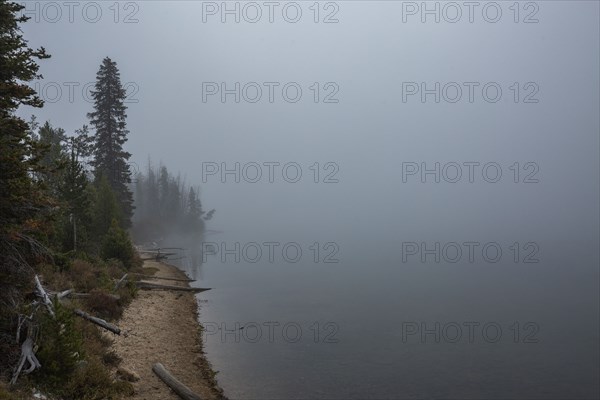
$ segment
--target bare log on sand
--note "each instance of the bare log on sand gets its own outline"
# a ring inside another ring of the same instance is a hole
[[[200,396],[196,394],[189,388],[179,381],[172,375],[169,372],[161,363],[154,364],[152,369],[154,373],[182,399],[185,400],[201,400]]]
[[[197,288],[177,286],[165,285],[151,283],[149,282],[140,281],[135,283],[139,289],[152,290],[169,290],[178,291],[193,292],[197,293],[205,291],[211,290],[211,288]]]
[[[133,275],[138,276],[143,279],[156,279],[172,281],[187,282],[195,282],[195,280],[191,279],[170,278],[157,276],[155,275],[146,275],[139,273],[132,273],[129,275]]]
[[[77,309],[73,311],[77,315],[97,325],[101,326],[101,327],[118,335],[120,335],[121,331],[118,327],[105,321],[105,320],[95,317],[92,316],[82,311],[82,310]]]

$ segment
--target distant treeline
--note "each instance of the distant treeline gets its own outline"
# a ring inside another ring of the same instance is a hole
[[[179,173],[176,177],[163,165],[155,166],[149,161],[148,166],[145,172],[139,172],[134,179],[134,203],[136,207],[134,213],[132,235],[137,242],[155,242],[160,245],[167,237],[176,236],[200,236],[204,229],[206,220],[210,220],[214,213],[215,209],[205,212],[203,209],[199,194],[199,187],[189,186]]]

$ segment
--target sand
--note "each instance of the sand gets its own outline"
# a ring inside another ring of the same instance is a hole
[[[115,338],[113,348],[122,359],[121,367],[133,372],[139,376],[139,381],[133,383],[136,393],[132,399],[163,400],[180,398],[152,372],[153,363],[161,362],[169,372],[203,399],[223,399],[222,391],[217,385],[210,365],[206,359],[202,349],[202,341],[198,317],[198,306],[194,293],[159,290],[140,290],[137,296],[125,311],[118,325],[125,333]],[[187,278],[185,274],[176,267],[155,261],[145,261],[144,267],[159,269],[154,276],[181,279]],[[179,282],[152,278],[149,282],[168,285],[188,286],[187,282]]]

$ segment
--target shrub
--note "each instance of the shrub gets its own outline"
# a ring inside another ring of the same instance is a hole
[[[42,378],[43,385],[53,390],[66,384],[69,376],[75,369],[77,362],[83,358],[82,338],[79,330],[75,328],[73,312],[63,307],[59,302],[54,302],[55,318],[53,318],[45,312],[40,316],[40,336],[38,342],[40,348],[37,356],[43,367],[39,371],[36,375],[36,378]]]
[[[106,260],[115,258],[114,259],[120,260],[127,269],[132,268],[134,261],[134,250],[131,242],[127,234],[119,225],[116,219],[113,219],[110,227],[107,233],[104,237],[101,251],[102,257]]]
[[[105,291],[100,289],[96,289],[91,291],[86,303],[89,309],[100,318],[107,319],[118,319],[122,315],[123,309],[120,304],[119,300]]]

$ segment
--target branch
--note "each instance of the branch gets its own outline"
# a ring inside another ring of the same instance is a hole
[[[36,286],[36,290],[38,295],[42,300],[42,304],[43,304],[47,307],[48,311],[53,318],[55,317],[55,314],[53,309],[53,305],[47,293],[43,287],[39,279],[39,275],[35,275],[34,280]]]

